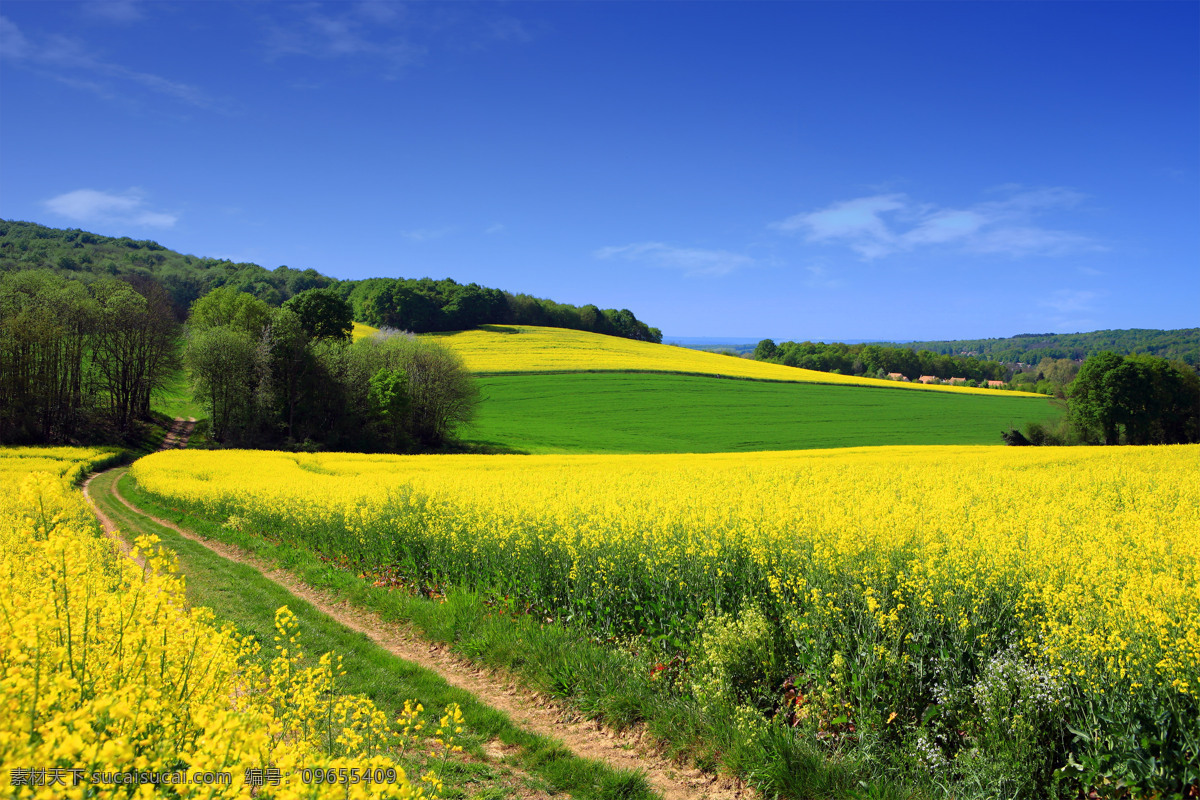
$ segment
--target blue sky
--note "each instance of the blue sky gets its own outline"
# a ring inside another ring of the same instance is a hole
[[[156,240],[181,252],[317,270],[336,277],[447,277],[568,302],[630,309],[669,336],[772,337],[797,340],[966,338],[1131,327],[1176,328],[1200,324],[1200,2],[491,2],[6,2],[0,8],[0,217]]]

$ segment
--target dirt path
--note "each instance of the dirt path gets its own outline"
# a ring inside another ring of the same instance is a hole
[[[130,555],[133,544],[121,538],[115,525],[99,508],[90,495],[91,482],[102,473],[93,473],[87,477],[81,487],[85,499],[101,523],[105,534],[117,544],[125,555]],[[175,418],[171,429],[160,445],[159,451],[186,447],[197,421],[193,416],[187,419]],[[139,557],[135,561],[144,568],[145,560]],[[123,498],[119,498],[124,504],[129,505]]]
[[[457,656],[444,647],[430,643],[402,625],[383,621],[378,615],[306,585],[287,572],[280,570],[240,549],[207,539],[167,521],[142,512],[119,493],[115,479],[112,485],[113,496],[132,511],[214,551],[226,559],[258,569],[267,578],[291,591],[346,627],[363,634],[395,656],[417,664],[440,675],[449,684],[468,691],[511,718],[517,724],[533,733],[558,739],[577,756],[602,761],[615,768],[643,771],[649,784],[667,800],[726,800],[756,798],[756,794],[739,780],[681,766],[657,755],[643,733],[615,732],[593,722],[582,721],[550,699],[519,686],[513,679],[481,668]],[[92,506],[107,531],[116,530],[111,521],[92,502]],[[83,487],[86,496],[91,477]]]
[[[179,418],[175,418],[174,424],[161,445],[159,450],[182,448],[186,447],[197,421],[190,417],[186,420]]]

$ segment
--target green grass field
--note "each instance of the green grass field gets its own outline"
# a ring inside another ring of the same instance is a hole
[[[779,383],[676,375],[595,373],[479,377],[483,400],[473,423],[459,432],[464,440],[498,449],[534,453],[722,452],[911,444],[1001,444],[1000,431],[1029,422],[1056,419],[1062,412],[1044,398],[900,391],[862,387]]]
[[[182,368],[173,372],[162,391],[154,394],[151,399],[152,410],[162,413],[172,418],[190,418],[201,419],[207,417],[207,411],[204,407],[194,396],[186,373]]]

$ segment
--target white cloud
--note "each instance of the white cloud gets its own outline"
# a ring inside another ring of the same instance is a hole
[[[1085,330],[1094,327],[1094,319],[1097,312],[1097,302],[1102,296],[1101,292],[1085,289],[1061,289],[1040,297],[1036,302],[1037,306],[1045,310],[1046,316],[1039,318],[1035,324],[1039,327],[1060,331],[1072,331]]]
[[[264,4],[265,58],[299,57],[360,62],[375,67],[385,79],[398,79],[408,68],[421,63],[432,50],[464,51],[481,49],[498,44],[521,45],[534,39],[537,31],[522,21],[486,5],[468,10],[465,4],[404,4],[382,0],[359,0],[361,2],[281,4]]]
[[[82,7],[83,11],[90,16],[112,22],[125,24],[140,21],[143,17],[142,11],[137,0],[96,0],[98,1],[84,3]]]
[[[400,231],[402,236],[416,242],[423,242],[441,238],[451,233],[456,229],[452,226],[444,226],[446,227],[436,228],[414,229],[406,231]]]
[[[506,231],[506,226],[501,223],[494,223],[486,228],[484,231],[485,234],[497,234]]]
[[[843,240],[853,248],[869,258],[892,249],[894,237],[881,217],[884,213],[905,208],[907,201],[903,195],[893,194],[859,198],[834,204],[818,211],[798,214],[769,226],[784,232],[806,231],[809,241]]]
[[[916,227],[904,234],[903,241],[909,244],[934,244],[952,241],[973,235],[982,227],[987,224],[987,218],[977,212],[962,210],[942,210],[933,213],[924,218]]]
[[[967,252],[1014,256],[1053,256],[1073,252],[1103,249],[1093,238],[1083,234],[1035,225],[1035,216],[1074,207],[1085,197],[1074,190],[1056,187],[1024,191],[1014,185],[994,190],[1007,195],[1004,199],[982,202],[963,209],[916,203],[904,194],[882,194],[838,202],[818,210],[800,213],[769,225],[772,229],[787,233],[800,233],[810,242],[843,244],[868,260],[922,247],[952,246]]]
[[[15,24],[5,17],[0,16],[0,57],[18,60],[29,57],[32,52],[32,47],[26,38]]]
[[[968,249],[981,253],[996,253],[1014,256],[1040,255],[1049,256],[1063,255],[1074,252],[1103,250],[1102,247],[1086,236],[1065,231],[1048,230],[1033,227],[1011,226],[987,231],[972,239],[968,244]]]
[[[502,17],[488,22],[486,28],[487,33],[491,38],[501,41],[511,41],[519,43],[527,43],[533,39],[534,35],[522,21],[511,17]]]
[[[267,26],[266,55],[272,59],[284,56],[301,56],[329,59],[364,57],[382,62],[387,77],[395,77],[400,70],[419,60],[426,52],[425,48],[412,42],[405,25],[408,16],[394,5],[375,2],[338,6],[338,13],[324,13],[318,6],[306,4],[289,8],[286,16],[273,19]],[[289,12],[293,9],[299,14],[293,17]]]
[[[727,251],[676,247],[659,242],[644,242],[621,246],[607,247],[594,251],[593,255],[600,259],[618,258],[630,261],[645,261],[661,267],[681,270],[688,275],[720,276],[753,265],[755,260],[747,256]]]
[[[1064,290],[1056,291],[1039,299],[1037,305],[1047,308],[1059,314],[1075,314],[1083,312],[1091,312],[1095,310],[1095,301],[1101,296],[1098,292],[1090,290]]]
[[[810,265],[803,268],[807,276],[804,281],[807,286],[811,288],[826,289],[832,289],[839,288],[844,284],[841,280],[831,275],[829,269],[822,265]]]
[[[133,188],[119,194],[110,193],[89,189],[80,189],[48,199],[44,204],[49,211],[77,223],[166,228],[173,227],[178,219],[178,215],[147,208],[142,191]]]
[[[0,57],[37,71],[64,84],[89,91],[107,99],[123,96],[132,85],[174,99],[189,105],[210,110],[225,111],[224,104],[214,99],[198,87],[104,61],[91,54],[78,41],[60,36],[48,37],[38,42],[30,41],[10,19],[0,17]]]

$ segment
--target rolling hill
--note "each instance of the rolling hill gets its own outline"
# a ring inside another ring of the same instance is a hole
[[[998,390],[900,382],[806,370],[690,349],[558,328],[487,325],[478,329],[449,333],[432,334],[438,341],[456,352],[472,372],[483,375],[569,372],[649,372],[686,374],[768,381],[860,386],[941,393],[998,395]],[[1045,396],[1014,392],[1002,392],[1006,395]]]
[[[739,452],[880,445],[943,444],[1001,444],[1000,431],[1032,421],[1052,422],[1063,413],[1043,395],[962,387],[924,385],[823,373],[693,350],[571,330],[522,326],[487,326],[482,329],[430,336],[455,351],[478,377],[482,398],[475,421],[459,435],[480,450],[533,453],[632,453]],[[357,326],[356,336],[371,334],[364,326]]]

